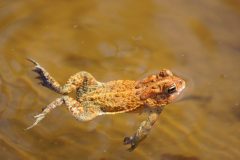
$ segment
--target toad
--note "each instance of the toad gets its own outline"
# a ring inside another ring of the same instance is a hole
[[[34,123],[26,129],[29,129],[37,125],[46,115],[59,106],[65,105],[73,116],[80,121],[89,121],[100,115],[105,115],[131,112],[136,113],[148,112],[148,118],[140,124],[140,126],[132,136],[125,137],[123,143],[126,145],[130,145],[129,151],[133,151],[137,146],[148,134],[162,111],[164,106],[174,101],[185,88],[185,81],[172,73],[169,69],[163,69],[159,72],[137,81],[131,80],[115,80],[104,83],[96,80],[90,73],[83,71],[77,73],[70,77],[64,85],[60,85],[46,70],[35,61],[31,59],[28,60],[34,64],[33,71],[38,74],[39,84],[63,96],[59,97],[43,108],[42,112],[34,117],[36,119]],[[76,94],[76,99],[73,98],[67,95],[75,90]]]

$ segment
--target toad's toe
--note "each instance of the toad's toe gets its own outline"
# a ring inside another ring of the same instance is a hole
[[[137,145],[133,136],[129,137],[125,137],[123,141],[124,145],[126,145],[130,144],[131,146],[132,147],[128,148],[128,152],[129,150],[130,152],[134,150],[135,149]]]
[[[35,78],[37,79],[41,82],[37,83],[43,86],[48,87],[49,85],[47,74],[47,73],[44,69],[44,68],[40,66],[37,62],[31,59],[26,59],[31,62],[35,65],[32,71],[38,74],[39,75]]]

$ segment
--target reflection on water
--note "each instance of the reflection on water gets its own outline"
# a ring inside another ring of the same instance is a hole
[[[240,90],[239,80],[240,56],[240,4],[238,0],[206,1],[163,1],[159,0],[143,1],[105,1],[60,2],[20,1],[0,1],[0,140],[0,155],[1,159],[128,159],[196,160],[207,159],[223,159],[234,160],[240,158],[240,127],[240,102],[239,98]],[[29,131],[23,130],[33,122],[33,115],[39,113],[42,107],[58,96],[52,92],[37,85],[34,75],[31,71],[31,65],[25,60],[28,56],[35,59],[46,68],[59,82],[64,83],[69,76],[77,71],[84,70],[91,72],[99,81],[106,81],[116,79],[139,79],[162,68],[169,68],[179,75],[186,78],[188,86],[184,96],[180,102],[167,106],[148,138],[133,153],[128,153],[122,143],[122,138],[133,133],[140,123],[146,117],[132,114],[125,114],[113,116],[102,116],[90,122],[77,122],[64,107],[50,114],[41,124]]]

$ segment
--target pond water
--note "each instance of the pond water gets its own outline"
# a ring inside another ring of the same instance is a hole
[[[0,6],[0,159],[49,159],[53,160],[70,159],[91,159],[106,160],[110,159],[169,160],[214,160],[224,159],[233,160],[240,159],[240,84],[240,14],[240,2],[236,0],[219,0],[183,1],[173,0],[113,1],[109,0],[97,1],[93,0],[73,1],[5,1],[1,0]],[[127,147],[122,144],[123,137],[133,134],[141,122],[147,116],[135,114],[122,114],[111,116],[101,116],[89,122],[78,122],[69,113],[65,107],[61,107],[50,114],[37,126],[29,131],[23,130],[34,122],[33,116],[40,112],[42,107],[54,100],[58,95],[38,85],[34,75],[31,71],[33,66],[25,58],[33,58],[43,66],[62,84],[67,80],[70,75],[82,70],[90,72],[101,82],[118,79],[140,79],[163,68],[167,68],[187,80],[187,87],[181,100],[167,106],[148,137],[138,147],[134,152],[126,151]]]

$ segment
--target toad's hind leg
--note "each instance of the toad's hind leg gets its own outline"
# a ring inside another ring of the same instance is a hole
[[[36,77],[41,81],[40,84],[56,92],[64,95],[69,93],[79,88],[84,88],[80,91],[84,91],[83,92],[87,90],[87,86],[91,85],[95,85],[97,86],[102,84],[96,80],[90,73],[84,71],[80,72],[77,73],[70,77],[66,83],[62,86],[51,76],[50,75],[45,69],[32,59],[27,59],[35,65],[34,69],[32,70],[35,72],[40,76]]]
[[[91,103],[83,105],[77,101],[72,98],[68,96],[64,96],[62,97],[57,99],[45,107],[41,113],[33,117],[36,119],[34,123],[26,129],[30,129],[38,124],[41,120],[45,118],[45,116],[58,106],[65,104],[69,110],[75,118],[81,121],[87,121],[91,120],[97,116],[102,114],[101,113],[100,109],[97,108],[99,107],[94,107]]]

